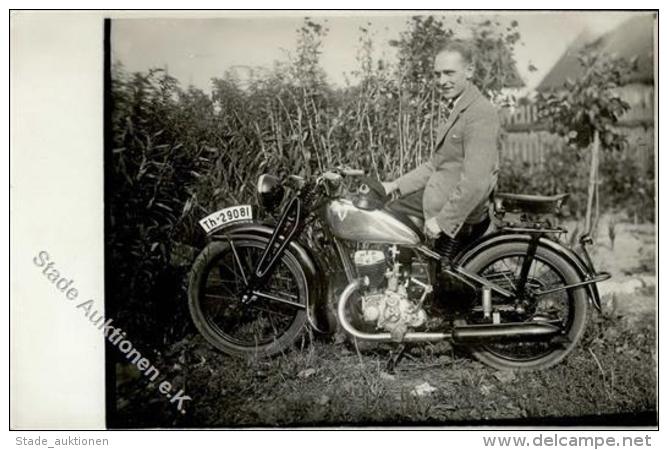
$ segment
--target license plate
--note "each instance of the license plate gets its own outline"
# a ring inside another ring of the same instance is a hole
[[[249,205],[236,205],[238,206],[227,207],[209,215],[199,221],[200,226],[202,227],[207,234],[218,230],[230,224],[242,221],[248,221],[252,220],[252,207]]]

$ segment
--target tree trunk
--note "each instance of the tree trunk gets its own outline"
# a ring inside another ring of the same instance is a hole
[[[599,142],[599,135],[598,131],[595,131],[591,149],[591,157],[588,190],[587,206],[585,220],[585,233],[592,233],[592,217],[594,196],[596,192],[597,174],[598,170],[599,152],[600,143]]]
[[[593,225],[593,231],[592,235],[595,241],[598,234],[599,229],[600,213],[600,179],[599,174],[600,170],[600,152],[597,152],[597,159],[595,179],[595,193],[594,191],[595,199],[595,208],[594,208],[592,221]]]

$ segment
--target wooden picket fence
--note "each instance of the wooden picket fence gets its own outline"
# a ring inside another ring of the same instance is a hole
[[[563,139],[544,130],[504,132],[501,137],[500,144],[501,157],[529,164],[529,169],[542,165],[545,161],[546,156],[551,152],[559,152],[564,151]],[[622,129],[626,136],[629,144],[623,151],[626,155],[634,158],[643,170],[647,170],[651,165],[654,159],[654,127],[631,127]]]
[[[563,145],[563,140],[558,136],[543,130],[534,131],[511,132],[502,133],[501,140],[501,157],[516,161],[520,161],[528,163],[532,166],[537,165],[541,165],[545,160],[546,155],[550,152],[556,151],[560,151]]]
[[[521,161],[529,164],[530,168],[543,163],[547,154],[554,151],[563,151],[563,139],[547,131],[544,125],[540,123],[536,106],[530,104],[518,106],[512,110],[502,110],[500,114],[504,131],[501,138],[501,156],[514,161]],[[649,168],[654,159],[654,128],[653,91],[649,90],[633,89],[620,92],[621,96],[633,106],[622,118],[618,126],[627,137],[628,145],[624,152],[636,159],[643,169]]]

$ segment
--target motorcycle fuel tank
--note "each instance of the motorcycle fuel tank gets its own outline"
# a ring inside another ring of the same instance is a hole
[[[350,200],[338,199],[327,204],[325,212],[325,218],[333,233],[336,237],[347,240],[386,244],[395,244],[409,246],[420,244],[420,238],[416,232],[386,211],[382,210],[364,210],[356,207]]]

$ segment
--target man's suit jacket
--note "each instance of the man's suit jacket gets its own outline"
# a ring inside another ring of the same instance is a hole
[[[453,238],[465,223],[477,223],[483,220],[488,213],[489,196],[496,185],[499,167],[498,142],[500,123],[496,109],[480,92],[474,85],[470,84],[462,93],[446,122],[439,128],[436,147],[431,160],[396,180],[403,196],[424,188],[423,201],[423,209],[426,219],[435,217],[441,229],[449,236]]]

